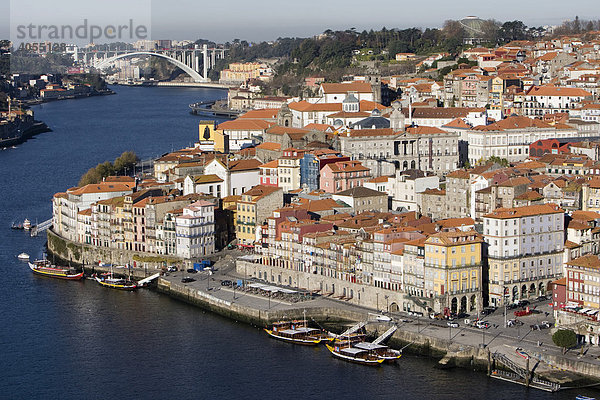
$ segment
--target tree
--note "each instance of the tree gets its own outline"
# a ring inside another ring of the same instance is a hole
[[[508,167],[510,164],[506,158],[501,158],[497,156],[492,156],[487,159],[487,161],[483,163],[490,162],[496,163],[503,167]]]
[[[93,168],[89,169],[81,178],[78,184],[79,187],[86,186],[84,185],[98,183],[102,180],[95,167],[94,166]]]
[[[529,38],[527,27],[522,21],[517,20],[513,21],[508,21],[504,23],[498,32],[499,39],[505,42],[509,42],[515,40],[525,40]]]
[[[552,335],[552,339],[555,345],[563,349],[563,354],[566,353],[567,349],[572,347],[577,344],[577,338],[575,333],[571,330],[559,329]]]
[[[465,36],[465,31],[463,27],[459,21],[453,20],[446,20],[442,29],[444,36],[448,39],[454,38],[462,41]]]
[[[126,151],[121,154],[114,162],[114,172],[118,174],[124,174],[128,171],[132,171],[134,166],[140,160],[135,153],[131,151]]]

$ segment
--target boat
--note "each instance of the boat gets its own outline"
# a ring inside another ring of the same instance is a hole
[[[61,268],[51,264],[48,260],[36,260],[36,261],[28,263],[31,270],[35,273],[44,276],[52,277],[61,279],[72,280],[79,280],[83,278],[84,272],[78,272],[70,268]]]
[[[354,345],[354,347],[374,353],[378,357],[383,360],[387,362],[394,362],[398,360],[401,356],[402,352],[398,350],[392,349],[387,346],[375,343],[367,342],[362,342]]]
[[[23,252],[21,253],[17,256],[18,259],[23,260],[29,260],[30,256],[27,253]]]
[[[138,287],[136,283],[122,278],[114,278],[111,272],[111,274],[100,275],[95,277],[95,280],[102,286],[114,289],[123,290],[136,290]]]
[[[310,345],[312,346],[320,344],[322,342],[330,342],[334,337],[325,332],[315,328],[311,328],[307,327],[307,321],[305,320],[282,321],[274,322],[271,329],[264,328],[265,332],[274,338],[296,344],[306,345]]]
[[[23,225],[22,225],[24,230],[30,230],[31,228],[31,224],[30,220],[26,218],[23,223]]]
[[[337,344],[332,345],[326,344],[327,349],[329,350],[334,357],[339,358],[345,361],[366,365],[377,366],[381,365],[385,360],[373,352],[371,351],[355,347],[343,347],[336,343]]]
[[[336,343],[347,344],[353,345],[357,343],[364,342],[366,339],[366,333],[362,332],[355,332],[345,336],[339,335],[335,337],[335,341]]]

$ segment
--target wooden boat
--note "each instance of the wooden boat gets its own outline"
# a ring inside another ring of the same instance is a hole
[[[325,332],[315,328],[308,328],[306,320],[294,320],[292,321],[280,321],[273,323],[272,328],[270,329],[264,328],[265,332],[274,338],[296,344],[306,345],[310,345],[312,346],[320,344],[322,342],[327,342],[332,341],[334,337]]]
[[[95,279],[100,285],[106,287],[119,290],[127,290],[129,291],[134,290],[138,287],[136,283],[125,279],[119,278],[114,278],[111,274],[106,275],[96,276]]]
[[[385,360],[376,354],[368,350],[362,349],[355,347],[341,347],[337,343],[333,345],[326,344],[327,349],[331,352],[333,356],[341,359],[345,361],[366,365],[377,366],[381,365],[381,363]]]
[[[31,270],[35,273],[40,275],[62,279],[73,280],[79,280],[83,278],[84,272],[77,272],[69,268],[59,268],[55,266],[50,264],[49,260],[36,260],[36,261],[28,263]]]
[[[392,349],[387,346],[379,344],[368,342],[362,342],[354,345],[354,347],[368,351],[373,353],[383,360],[387,362],[394,362],[398,360],[401,356],[402,352],[398,350]]]
[[[348,335],[339,335],[335,338],[335,342],[338,343],[347,345],[349,343],[351,345],[358,343],[363,342],[366,340],[366,333],[360,332],[356,332]]]

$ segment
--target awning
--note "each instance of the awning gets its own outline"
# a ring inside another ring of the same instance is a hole
[[[349,347],[351,348],[342,348],[341,347],[340,352],[352,355],[356,355],[367,351],[362,349],[354,347]]]
[[[357,348],[358,348],[366,350],[371,350],[384,349],[388,347],[388,346],[376,344],[369,342],[363,342],[353,345]]]

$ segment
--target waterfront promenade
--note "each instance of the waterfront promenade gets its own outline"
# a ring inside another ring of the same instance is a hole
[[[550,329],[531,330],[530,325],[536,325],[544,321],[553,322],[547,303],[538,302],[532,305],[542,312],[522,318],[523,325],[519,327],[504,327],[503,309],[485,318],[492,326],[488,329],[479,329],[465,325],[464,321],[458,321],[459,328],[450,328],[446,321],[434,320],[424,317],[418,317],[401,312],[387,314],[399,328],[389,343],[395,348],[404,348],[404,352],[439,358],[445,366],[479,367],[482,371],[487,369],[488,354],[501,354],[522,368],[526,368],[527,363],[525,358],[516,353],[516,348],[522,348],[530,357],[530,367],[539,376],[566,385],[583,377],[591,378],[600,376],[600,347],[590,347],[571,350],[565,354],[552,343]],[[375,321],[376,310],[317,295],[311,299],[295,303],[277,298],[271,298],[220,285],[223,280],[244,281],[245,277],[235,272],[235,256],[240,256],[238,251],[231,251],[215,264],[213,273],[205,271],[193,274],[183,271],[171,272],[159,277],[158,291],[227,317],[262,327],[275,320],[301,317],[304,312],[313,323],[338,332],[357,321],[369,321],[367,328],[372,335],[380,334],[389,327],[389,323]],[[155,269],[133,268],[134,276],[139,277],[155,273]],[[193,277],[195,281],[187,283],[180,281],[185,277]],[[293,290],[299,288],[287,287]]]

